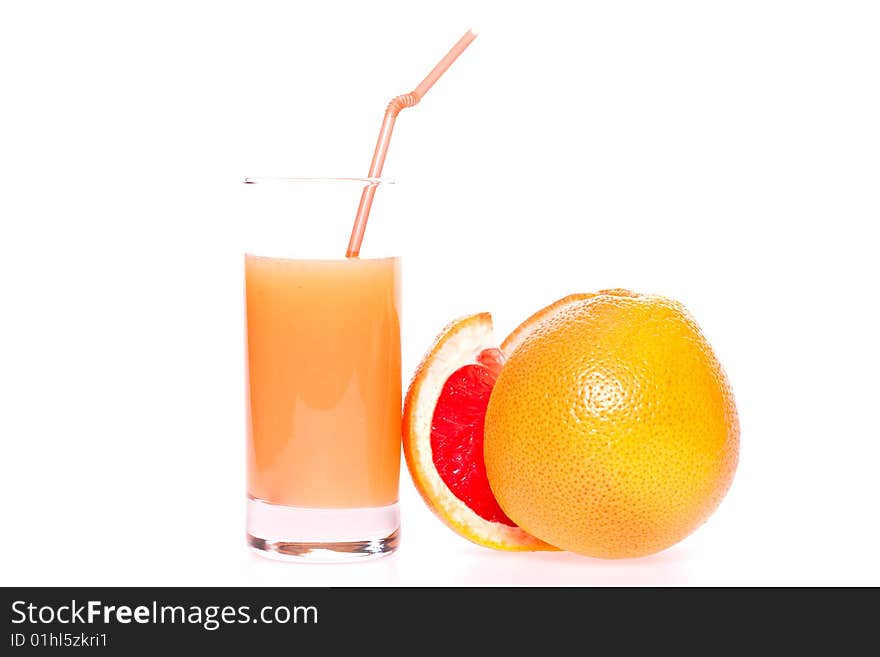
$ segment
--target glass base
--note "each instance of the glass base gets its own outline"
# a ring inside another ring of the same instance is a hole
[[[367,561],[390,554],[398,548],[400,533],[399,507],[397,503],[388,506],[345,509],[304,508],[273,504],[250,497],[247,502],[247,542],[253,551],[267,558],[285,561],[315,563],[334,563]]]

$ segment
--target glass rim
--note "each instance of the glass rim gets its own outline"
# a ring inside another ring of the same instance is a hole
[[[251,185],[255,184],[278,183],[305,183],[309,182],[326,183],[357,183],[374,186],[383,185],[395,185],[395,181],[385,178],[355,177],[300,176],[257,176],[243,178],[242,183]]]
[[[343,262],[357,263],[360,262],[369,262],[374,263],[394,260],[399,264],[403,262],[403,256],[398,255],[376,256],[363,256],[359,255],[352,257],[344,256],[334,257],[328,256],[322,257],[308,258],[281,256],[275,256],[263,255],[249,251],[244,252],[245,261],[249,258],[255,258],[259,260],[271,260],[289,262],[298,262],[311,264],[328,263],[337,264]]]
[[[264,255],[250,251],[244,251],[243,253],[246,259],[249,258],[264,259],[280,261],[312,263],[328,263],[351,262],[373,262],[394,260],[400,262],[404,259],[401,255],[356,256],[352,257],[343,256],[335,257],[328,256],[322,257],[296,257]]]

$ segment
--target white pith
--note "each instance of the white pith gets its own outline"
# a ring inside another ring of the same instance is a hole
[[[445,383],[454,372],[464,365],[476,362],[477,357],[482,350],[496,345],[491,319],[474,321],[465,321],[453,328],[431,357],[431,367],[414,393],[413,405],[412,428],[418,438],[413,447],[413,456],[424,479],[424,483],[432,500],[440,507],[452,523],[466,527],[487,542],[506,547],[536,545],[540,542],[519,528],[485,520],[459,500],[440,477],[432,458],[430,439],[433,413]]]

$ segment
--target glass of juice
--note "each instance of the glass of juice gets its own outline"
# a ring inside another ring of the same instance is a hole
[[[244,263],[247,364],[247,541],[251,548],[265,556],[292,561],[349,561],[370,559],[394,552],[399,542],[398,486],[400,457],[401,373],[400,368],[400,258],[383,253],[356,258],[343,257],[352,218],[365,185],[386,185],[378,180],[348,179],[249,178]],[[371,227],[381,223],[383,189],[377,195]],[[371,233],[370,238],[383,244],[382,235]]]

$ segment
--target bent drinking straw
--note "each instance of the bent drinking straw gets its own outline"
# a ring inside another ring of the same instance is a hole
[[[402,109],[416,105],[443,74],[478,35],[469,29],[412,92],[395,97],[390,102],[385,113],[368,175],[370,179],[380,177],[384,166],[385,159],[396,118]],[[350,258],[358,257],[377,184],[368,184],[363,190],[347,249],[346,256]]]

